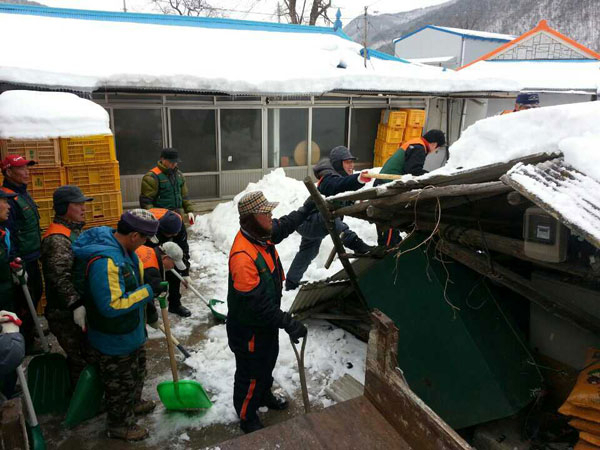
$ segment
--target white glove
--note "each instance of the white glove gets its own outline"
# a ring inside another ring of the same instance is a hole
[[[183,278],[185,282],[186,283],[182,282],[180,284],[180,295],[184,295],[188,291],[188,287],[186,286],[191,286],[192,281],[191,280],[190,276],[184,276]]]
[[[76,325],[77,324],[84,332],[86,329],[86,310],[84,306],[80,306],[73,310],[73,319]]]
[[[19,333],[19,326],[21,322],[16,314],[8,311],[2,310],[0,313],[0,321],[2,333],[8,334],[9,333]]]
[[[189,212],[191,213],[188,213],[188,217],[189,223],[190,225],[194,225],[195,220],[195,216],[193,212]]]

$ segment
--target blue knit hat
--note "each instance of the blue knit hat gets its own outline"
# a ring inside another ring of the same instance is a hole
[[[539,100],[539,94],[535,93],[522,93],[518,95],[516,99],[516,103],[522,105],[535,106],[539,106],[540,101]]]

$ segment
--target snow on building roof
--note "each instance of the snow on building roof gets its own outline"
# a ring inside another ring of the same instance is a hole
[[[518,164],[507,173],[503,180],[525,197],[566,225],[570,229],[600,249],[600,180],[584,174],[562,159],[558,158],[533,165],[529,164]],[[589,149],[597,153],[598,148]]]
[[[69,93],[23,91],[16,90],[3,92],[0,96],[0,139],[39,139],[106,134],[112,134],[109,125],[109,117],[106,110],[93,102]]]
[[[549,60],[515,61],[494,60],[492,61],[481,61],[464,69],[460,73],[469,73],[475,76],[483,78],[493,76],[511,80],[523,86],[523,90],[540,91],[548,91],[597,92],[600,88],[600,60]]]
[[[418,58],[408,58],[407,60],[413,63],[426,64],[440,63],[449,62],[455,60],[456,56],[436,56],[438,57]]]
[[[84,11],[15,5],[0,5],[0,39],[11,44],[4,46],[0,60],[0,81],[22,85],[46,86],[88,91],[104,88],[119,89],[183,90],[237,94],[320,94],[337,90],[360,91],[427,93],[506,91],[513,92],[521,89],[515,82],[494,79],[482,80],[468,74],[464,75],[400,61],[383,59],[373,52],[365,69],[360,46],[332,29],[228,20],[107,12]]]
[[[516,37],[511,35],[464,29],[455,28],[432,25],[427,25],[423,27],[399,38],[393,40],[394,44],[399,41],[403,40],[426,29],[431,29],[451,34],[458,35],[465,38],[479,40],[483,40],[501,42],[507,42],[511,41]]]

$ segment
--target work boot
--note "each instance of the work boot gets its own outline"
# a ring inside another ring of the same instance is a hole
[[[240,427],[243,432],[247,434],[264,428],[264,425],[263,425],[258,417],[255,417],[255,418],[247,420],[241,420],[240,423]]]
[[[137,415],[144,415],[150,413],[154,410],[156,406],[156,402],[152,400],[142,400],[134,406],[134,414]]]
[[[178,315],[185,318],[191,316],[191,312],[187,308],[180,304],[176,305],[172,305],[174,306],[169,305],[168,311],[170,312]]]
[[[131,426],[111,427],[107,428],[107,435],[109,438],[120,439],[127,441],[138,441],[146,439],[149,435],[148,430],[144,427],[135,424]]]
[[[264,395],[262,400],[260,406],[265,406],[273,410],[284,410],[288,408],[288,400],[282,397],[276,396],[270,391]]]
[[[348,247],[356,253],[356,254],[360,254],[360,255],[368,253],[374,249],[376,247],[367,244],[359,238],[358,237],[349,245],[345,245]]]

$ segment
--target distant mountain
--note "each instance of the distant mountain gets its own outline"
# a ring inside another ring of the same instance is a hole
[[[453,0],[445,4],[406,12],[368,16],[368,46],[393,55],[393,40],[429,24],[516,35],[520,35],[534,27],[541,19],[546,19],[551,27],[595,51],[600,51],[600,0]],[[362,43],[364,30],[364,17],[356,17],[343,29],[354,41]]]
[[[33,5],[36,6],[45,6],[40,3],[34,1],[26,0],[0,0],[0,4],[4,3],[13,4]]]

